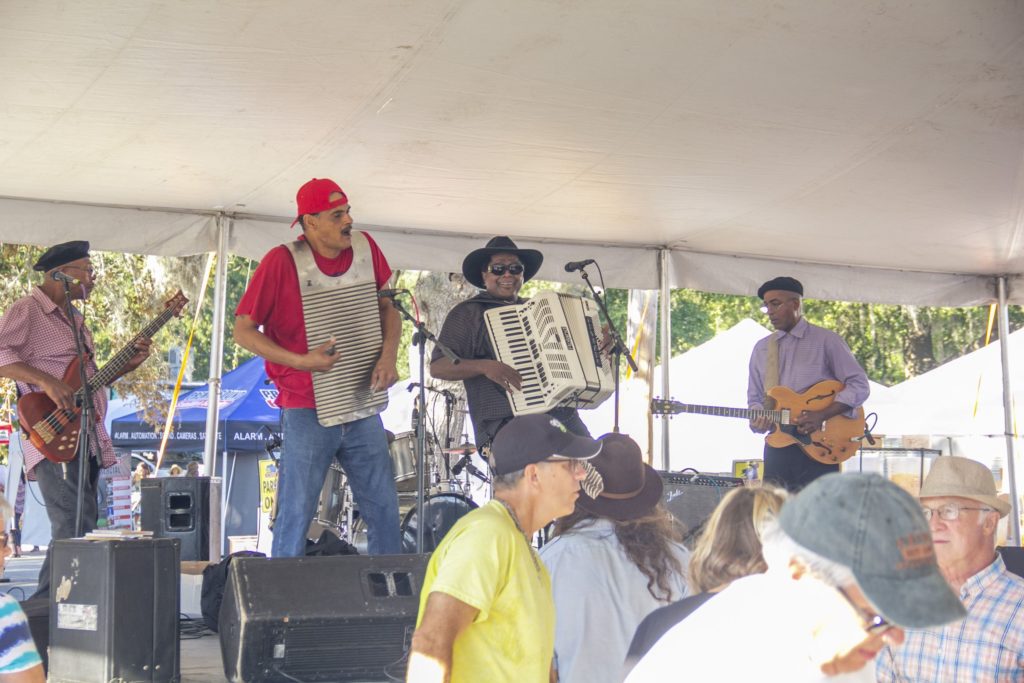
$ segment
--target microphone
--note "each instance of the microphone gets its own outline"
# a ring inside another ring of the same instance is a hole
[[[58,271],[54,271],[51,275],[51,278],[55,281],[62,282],[70,285],[74,285],[79,284],[80,281],[62,272]]]
[[[401,294],[409,294],[409,291],[406,289],[382,289],[377,292],[377,298],[394,298]]]
[[[572,272],[582,270],[587,266],[595,263],[595,259],[585,259],[580,261],[574,261],[566,263],[565,268],[564,266],[566,272]]]

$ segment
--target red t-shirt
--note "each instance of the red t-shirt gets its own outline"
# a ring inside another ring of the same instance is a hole
[[[236,316],[245,315],[263,327],[263,333],[282,348],[297,353],[308,353],[308,346],[295,263],[286,245],[280,245],[269,251],[261,261],[235,311]],[[277,404],[284,408],[316,408],[311,373],[267,361],[265,365],[268,375],[278,388]],[[350,248],[341,252],[337,258],[331,259],[312,252],[317,266],[326,276],[340,276],[351,267],[354,251]],[[386,285],[392,272],[383,254],[369,234],[363,233],[366,237],[371,251],[376,285],[379,290]]]

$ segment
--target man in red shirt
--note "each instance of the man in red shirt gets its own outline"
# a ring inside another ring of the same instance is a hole
[[[397,498],[386,436],[379,415],[386,403],[386,391],[397,379],[396,361],[401,321],[389,298],[379,298],[375,293],[386,285],[392,273],[383,254],[368,234],[353,230],[348,199],[339,186],[330,179],[313,179],[298,189],[296,221],[304,232],[298,241],[276,247],[264,256],[237,308],[233,335],[238,344],[266,359],[267,373],[279,390],[277,402],[282,409],[283,447],[272,555],[276,557],[301,556],[305,551],[306,534],[331,461],[337,460],[344,469],[367,530],[370,554],[401,553]],[[370,329],[355,330],[359,322],[366,322]]]

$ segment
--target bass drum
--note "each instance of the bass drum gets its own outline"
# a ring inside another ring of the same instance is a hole
[[[407,512],[401,525],[403,549],[406,553],[416,553],[417,527],[421,518],[425,519],[423,552],[432,552],[460,518],[478,506],[473,501],[463,495],[455,493],[442,493],[426,497],[424,501],[424,514],[420,515],[418,509],[414,507]]]

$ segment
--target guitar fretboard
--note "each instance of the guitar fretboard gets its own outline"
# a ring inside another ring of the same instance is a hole
[[[778,424],[788,424],[788,410],[751,409],[680,403],[676,401],[668,401],[655,399],[652,403],[653,412],[658,413],[678,414],[683,413],[750,419],[756,417],[766,417]]]
[[[113,356],[94,376],[89,379],[88,386],[79,388],[75,393],[76,397],[80,397],[84,394],[85,390],[94,391],[99,387],[106,386],[112,382],[127,363],[137,352],[134,345],[136,339],[151,337],[167,323],[175,314],[173,307],[168,307],[153,320],[126,345]]]

